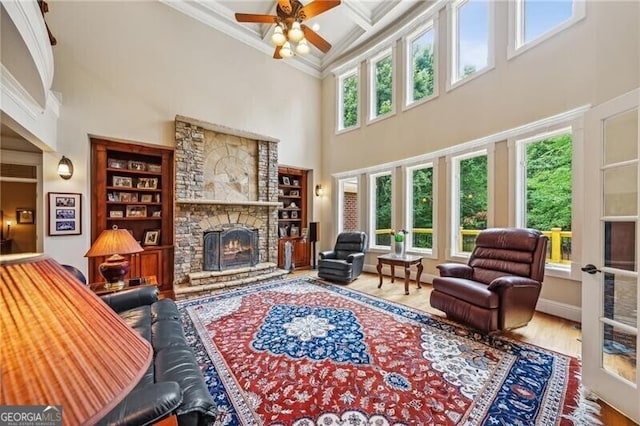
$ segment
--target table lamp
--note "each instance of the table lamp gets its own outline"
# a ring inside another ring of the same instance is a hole
[[[90,257],[109,256],[105,261],[99,265],[99,270],[105,281],[105,288],[120,288],[124,286],[124,276],[129,272],[130,266],[129,261],[121,254],[131,254],[144,251],[128,230],[124,229],[119,229],[115,224],[112,229],[105,229],[98,237],[84,257]]]
[[[58,263],[45,255],[16,255],[0,256],[0,330],[2,334],[0,349],[0,406],[43,405],[43,415],[60,416],[63,425],[95,424],[112,410],[138,383],[150,365],[153,352],[149,343],[123,322],[119,316]]]

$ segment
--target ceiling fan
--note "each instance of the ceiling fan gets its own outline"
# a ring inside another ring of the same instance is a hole
[[[252,14],[235,13],[237,22],[263,23],[276,24],[271,40],[276,47],[273,55],[274,59],[290,58],[296,54],[303,55],[310,52],[309,42],[325,53],[330,50],[331,44],[302,22],[340,5],[341,0],[315,0],[305,6],[298,0],[278,0],[276,15]]]

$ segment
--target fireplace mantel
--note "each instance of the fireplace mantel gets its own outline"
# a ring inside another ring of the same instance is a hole
[[[174,202],[179,205],[215,205],[238,206],[252,206],[275,207],[281,207],[283,203],[279,202],[253,201],[228,201],[222,200],[200,199],[178,199]]]

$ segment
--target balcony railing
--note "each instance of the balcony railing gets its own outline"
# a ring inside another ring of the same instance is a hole
[[[571,264],[571,255],[572,231],[564,231],[560,228],[553,228],[550,230],[541,232],[549,238],[549,243],[547,246],[547,254],[546,259],[547,263],[563,264],[567,265]],[[433,232],[432,228],[412,228],[413,248],[429,248],[433,247]],[[459,229],[459,231],[459,245],[458,250],[461,252],[470,252],[474,250],[476,237],[482,230]],[[390,229],[380,229],[376,231],[376,240],[379,245],[390,245]]]

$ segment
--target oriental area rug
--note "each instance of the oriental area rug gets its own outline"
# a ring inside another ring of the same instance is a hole
[[[566,425],[597,424],[597,405],[583,398],[580,385],[580,365],[577,359],[513,340],[480,334],[418,310],[389,302],[340,286],[323,283],[309,276],[240,288],[213,296],[181,302],[179,306],[188,339],[199,361],[211,393],[219,406],[220,414],[217,423],[221,425],[323,425]]]

